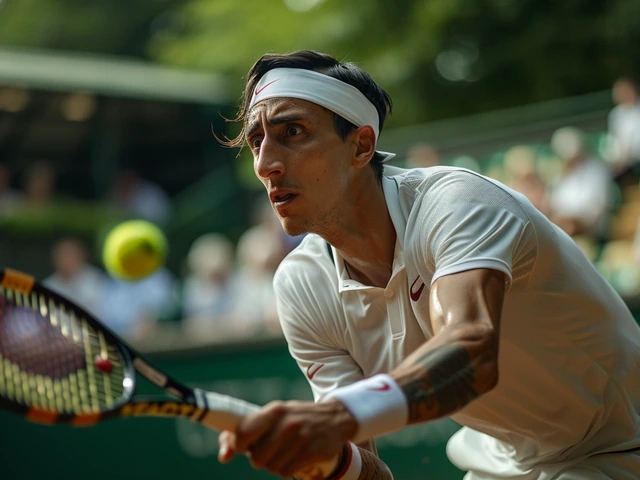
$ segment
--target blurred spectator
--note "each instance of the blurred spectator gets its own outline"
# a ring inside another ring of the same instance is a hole
[[[640,272],[637,261],[637,253],[633,240],[620,239],[608,242],[604,245],[597,261],[596,266],[600,272],[609,282],[623,297],[627,299],[640,293]]]
[[[165,224],[170,216],[172,207],[169,195],[158,185],[148,180],[141,178],[136,171],[129,169],[119,172],[112,190],[111,196],[116,205],[130,214],[150,221],[160,225]]]
[[[222,315],[228,315],[233,305],[231,289],[231,280],[234,269],[234,248],[231,242],[221,234],[211,233],[200,237],[193,242],[187,257],[188,274],[184,280],[182,290],[182,305],[184,321],[193,324],[192,328],[209,328],[214,325],[224,329],[224,325],[217,325],[224,321]]]
[[[134,341],[149,336],[155,327],[158,320],[173,316],[176,307],[175,288],[175,280],[172,274],[166,269],[161,269],[155,273],[141,280],[129,282],[110,277],[106,283],[100,307],[100,319],[117,334]]]
[[[55,243],[52,250],[52,262],[54,269],[54,273],[44,280],[44,284],[56,292],[75,302],[94,315],[99,314],[99,309],[103,292],[107,279],[106,275],[99,269],[88,263],[87,249],[82,241],[76,238],[64,238]]]
[[[11,185],[11,170],[5,165],[0,164],[0,215],[6,215],[12,212],[22,199],[22,195],[19,191],[12,188]]]
[[[26,204],[30,206],[38,206],[47,204],[54,199],[56,192],[56,173],[55,169],[51,163],[45,160],[41,160],[30,165],[24,173],[23,178],[23,188]]]
[[[270,202],[262,197],[257,200],[255,205],[252,217],[252,225],[243,235],[248,235],[250,231],[260,230],[273,241],[278,253],[276,254],[277,260],[276,267],[285,256],[299,244],[304,237],[304,234],[292,237],[284,232],[279,219],[273,209]]]
[[[206,234],[196,240],[191,247],[188,258],[189,274],[185,279],[182,292],[185,333],[192,338],[215,340],[243,337],[265,333],[277,335],[281,332],[275,309],[275,298],[272,284],[275,271],[280,262],[301,240],[302,236],[292,237],[285,234],[269,202],[259,201],[254,212],[254,225],[244,232],[238,243],[235,258],[232,244],[220,234]]]
[[[264,228],[252,227],[243,234],[238,243],[238,268],[234,281],[235,304],[234,315],[246,324],[247,331],[256,333],[263,332],[274,334],[282,333],[277,315],[273,282],[275,271],[282,259],[282,248],[279,237]]]
[[[548,216],[549,211],[547,186],[538,173],[536,153],[531,147],[525,146],[514,146],[505,153],[504,161],[504,165],[507,175],[506,184],[515,190],[525,195],[537,209]]]
[[[438,151],[433,145],[426,143],[417,143],[408,150],[406,160],[406,168],[423,168],[437,166],[441,164],[441,159]]]
[[[603,236],[607,227],[613,189],[611,174],[602,161],[590,155],[588,151],[586,137],[583,131],[573,127],[563,127],[554,132],[551,141],[551,147],[554,152],[564,163],[564,169],[557,183],[552,189],[550,199],[550,218],[570,235],[586,234],[598,237]]]
[[[622,77],[615,81],[612,92],[614,101],[616,105],[609,114],[608,123],[608,129],[610,144],[609,160],[613,163],[613,168],[617,182],[622,187],[637,183],[640,178],[640,87],[636,81],[630,77]]]
[[[447,158],[447,163],[455,167],[467,169],[476,172],[480,172],[481,168],[479,162],[473,157],[469,155],[459,155],[448,159]]]

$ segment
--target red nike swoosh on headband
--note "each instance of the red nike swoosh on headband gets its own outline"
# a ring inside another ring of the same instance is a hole
[[[369,390],[372,391],[386,391],[390,390],[390,386],[388,383],[384,382],[382,382],[381,386],[375,387],[370,387]]]
[[[317,364],[313,363],[315,364],[310,365],[307,370],[307,375],[310,380],[313,379],[313,378],[318,371],[325,365],[323,364]],[[312,371],[312,369],[314,366],[315,365],[319,365],[314,369]]]
[[[259,95],[262,91],[272,84],[278,81],[280,79],[276,79],[272,81],[261,87],[255,91],[255,95]]]

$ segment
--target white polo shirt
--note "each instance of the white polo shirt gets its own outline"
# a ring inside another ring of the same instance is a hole
[[[371,287],[350,279],[341,258],[319,236],[310,235],[281,263],[274,280],[280,319],[291,353],[310,382],[316,401],[334,389],[375,374],[390,371],[433,335],[429,317],[430,287],[438,277],[480,267],[504,271],[509,283],[503,307],[499,356],[499,382],[497,387],[451,417],[464,426],[449,442],[448,456],[458,467],[494,478],[540,478],[532,473],[534,466],[581,459],[593,453],[639,447],[640,367],[640,330],[625,304],[567,235],[545,218],[524,196],[472,171],[447,167],[407,170],[386,167],[383,185],[387,206],[397,234],[392,276],[385,288]]]

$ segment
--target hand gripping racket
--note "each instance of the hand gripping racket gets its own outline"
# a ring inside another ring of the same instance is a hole
[[[0,270],[0,407],[23,415],[30,421],[46,424],[70,424],[76,426],[91,426],[110,418],[151,416],[168,417],[185,417],[214,429],[234,431],[244,417],[258,410],[259,406],[233,397],[186,386],[155,368],[85,310],[40,284],[31,276],[12,269]],[[136,395],[136,375],[141,375],[173,397],[146,397]],[[334,469],[336,460],[305,469],[297,478],[323,478]]]

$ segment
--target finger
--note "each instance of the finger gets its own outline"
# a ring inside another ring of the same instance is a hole
[[[300,456],[303,446],[294,443],[288,450],[282,451],[272,456],[268,465],[266,468],[271,472],[276,474],[284,478],[291,478],[299,471],[295,469],[295,460]]]
[[[294,477],[307,480],[319,478],[323,479],[330,475],[336,468],[342,457],[342,451],[338,452],[333,456],[325,460],[320,459],[325,458],[327,453],[324,445],[320,444],[316,441],[302,445],[293,455],[289,455],[278,465],[278,469],[282,476],[296,476]]]
[[[259,442],[261,438],[271,430],[283,413],[284,406],[280,405],[271,405],[258,412],[243,419],[238,426],[236,430],[236,444],[235,442],[236,451],[243,453],[249,450],[251,446]]]
[[[265,468],[273,473],[278,473],[277,466],[281,463],[282,459],[288,460],[291,455],[295,455],[307,442],[296,435],[298,429],[293,425],[287,426],[278,426],[260,439],[260,441],[250,447],[252,465],[258,468]]]
[[[226,463],[230,461],[234,456],[236,452],[235,443],[235,436],[232,432],[226,431],[222,431],[218,438],[219,448],[218,455],[218,459],[220,463]]]
[[[320,468],[320,464],[318,463],[309,464],[310,460],[303,455],[302,448],[299,448],[294,451],[292,455],[283,455],[281,461],[278,461],[277,467],[279,474],[285,477],[292,477],[295,475],[296,478],[305,479],[323,479],[334,470],[331,468],[325,468],[326,471]]]
[[[327,478],[327,474],[317,465],[312,465],[304,467],[303,469],[297,469],[293,470],[288,465],[282,472],[288,472],[283,474],[283,477],[291,477],[297,480],[323,480]]]

